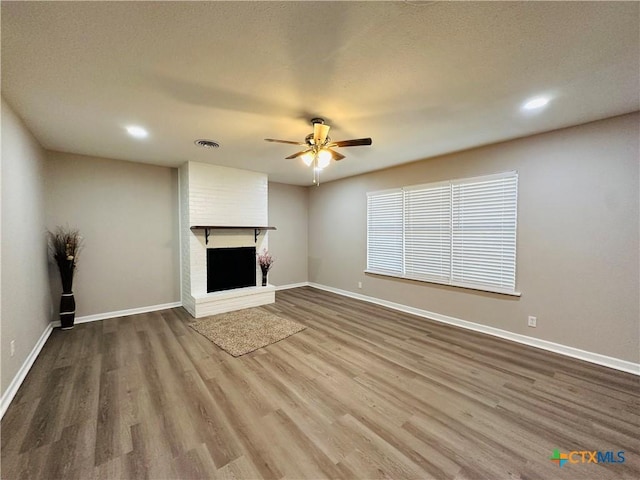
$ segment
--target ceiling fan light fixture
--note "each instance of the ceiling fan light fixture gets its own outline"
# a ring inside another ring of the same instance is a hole
[[[328,166],[332,157],[331,153],[327,150],[323,149],[318,152],[317,158],[318,156],[318,168],[322,169]]]
[[[284,158],[288,159],[301,158],[305,165],[313,169],[313,183],[318,186],[320,182],[320,172],[325,168],[329,166],[332,160],[339,161],[346,157],[331,148],[340,147],[364,146],[372,144],[372,138],[364,138],[345,140],[335,142],[327,135],[331,127],[325,124],[323,118],[312,118],[311,122],[313,126],[313,132],[307,135],[304,142],[299,142],[266,138],[265,141],[272,142],[304,146],[306,148]]]
[[[314,157],[314,156],[313,152],[308,152],[301,156],[301,157],[306,166],[310,166],[312,164]]]

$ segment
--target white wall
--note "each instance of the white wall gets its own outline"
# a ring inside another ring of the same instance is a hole
[[[269,182],[269,223],[278,230],[268,232],[269,240],[269,250],[274,257],[275,261],[269,273],[269,283],[279,286],[308,282],[308,208],[309,188]]]
[[[198,225],[221,226],[255,226],[266,225],[268,214],[268,186],[266,174],[237,169],[194,162],[188,162],[187,172],[189,180],[189,216],[190,226]]]
[[[640,361],[640,334],[639,145],[640,115],[636,113],[431,159],[329,183],[309,190],[309,281],[428,311],[636,363]],[[520,298],[439,285],[364,274],[366,263],[366,192],[409,185],[502,172],[512,170],[519,171],[517,289],[523,293]],[[527,327],[528,315],[538,316],[537,329]]]
[[[77,317],[180,302],[179,234],[178,221],[178,178],[176,169],[101,158],[48,151],[46,187],[46,222],[50,230],[60,224],[78,228],[85,241],[84,249],[80,255],[74,283]],[[52,276],[53,295],[56,299],[60,288],[56,271]]]
[[[51,307],[47,271],[47,244],[44,209],[44,181],[45,153],[25,126],[2,98],[1,109],[1,158],[2,183],[1,224],[1,307],[0,311],[1,389],[3,395],[49,324]],[[15,356],[10,355],[10,343],[15,339]]]

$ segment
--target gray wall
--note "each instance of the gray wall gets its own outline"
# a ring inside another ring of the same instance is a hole
[[[85,241],[84,249],[80,255],[74,285],[77,306],[76,315],[82,316],[157,305],[180,301],[179,283],[180,279],[179,260],[178,195],[177,169],[56,152],[47,152],[46,207],[46,222],[49,230],[60,224],[78,228]],[[53,297],[57,298],[60,286],[56,271],[52,272]]]
[[[278,286],[289,285],[308,281],[308,188],[269,182],[269,188],[268,205],[269,225],[274,226],[278,229],[269,233],[269,249],[275,258],[275,262],[269,274],[269,283]]]
[[[1,164],[2,179],[1,202],[1,308],[0,312],[1,390],[3,395],[50,322],[50,302],[47,272],[47,250],[43,195],[45,155],[43,150],[11,108],[2,99],[1,110],[2,131]],[[15,356],[10,356],[10,343],[15,340]]]
[[[640,361],[639,202],[639,113],[597,122],[418,162],[399,167],[329,183],[309,190],[309,281],[382,299],[633,362]],[[508,171],[519,171],[517,289],[523,293],[520,298],[480,292],[465,289],[364,274],[366,262],[366,192],[389,188]],[[528,315],[538,316],[538,328],[526,327]],[[361,290],[356,287],[359,280],[364,284]]]

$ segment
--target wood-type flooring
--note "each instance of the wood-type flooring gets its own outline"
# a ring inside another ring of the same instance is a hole
[[[187,326],[192,318],[180,308],[77,325],[73,330],[53,332],[1,422],[2,479],[322,479],[327,478],[370,479],[636,479],[640,478],[640,387],[639,377],[307,287],[278,292],[276,303],[260,308],[307,325],[307,329],[280,342],[235,359]],[[602,452],[602,459],[619,459],[618,452],[623,452],[624,463],[589,463],[590,455],[574,455],[561,467],[550,459],[555,449],[567,454],[571,451]]]

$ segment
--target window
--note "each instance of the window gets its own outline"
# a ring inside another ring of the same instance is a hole
[[[510,294],[515,294],[517,202],[517,172],[501,174],[367,193],[367,272]]]
[[[368,269],[374,270],[381,273],[402,274],[403,254],[403,224],[402,220],[403,204],[403,190],[393,190],[395,191],[379,192],[375,195],[368,195],[368,248]]]

